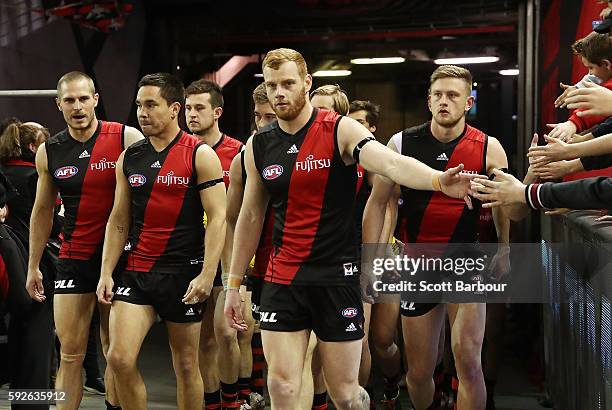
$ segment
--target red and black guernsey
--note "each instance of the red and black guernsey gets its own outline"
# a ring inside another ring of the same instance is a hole
[[[244,145],[239,141],[222,133],[220,140],[212,147],[217,154],[221,163],[223,173],[223,177],[226,189],[229,187],[229,176],[230,168],[233,158],[242,150]]]
[[[402,212],[406,219],[403,225],[405,230],[401,238],[410,243],[474,243],[477,239],[480,204],[474,200],[474,210],[470,210],[462,199],[451,198],[440,192],[415,190],[402,186],[403,207]],[[431,133],[430,121],[422,125],[408,129],[394,136],[394,142],[403,155],[412,157],[435,169],[443,171],[462,163],[465,167],[464,172],[479,174],[486,174],[486,157],[488,138],[482,131],[467,125],[459,137],[448,143],[439,142]]]
[[[354,217],[354,221],[356,230],[356,243],[358,248],[358,252],[360,255],[362,242],[362,223],[364,211],[371,192],[371,188],[368,183],[367,172],[361,165],[357,165],[357,193]]]
[[[261,236],[255,255],[255,261],[251,276],[257,278],[264,278],[266,273],[271,253],[273,249],[273,244],[272,240],[274,228],[274,211],[272,207],[268,206],[265,217]]]
[[[195,166],[195,156],[198,146],[202,144],[196,137],[181,131],[163,151],[157,152],[147,138],[134,144],[126,150],[123,165],[123,169],[130,187],[132,224],[130,232],[130,250],[128,254],[126,270],[142,272],[171,273],[180,273],[185,266],[203,263],[204,241],[203,210],[198,190]]]
[[[270,203],[274,211],[273,249],[268,266],[265,279],[274,283],[304,285],[337,285],[358,280],[357,261],[353,215],[355,204],[357,177],[356,165],[345,166],[338,149],[337,128],[341,117],[331,111],[314,109],[311,117],[306,125],[294,135],[288,134],[281,130],[277,123],[255,135],[252,142],[256,167],[270,196]]]
[[[107,221],[113,205],[116,180],[115,175],[116,161],[123,150],[125,125],[113,122],[99,121],[97,130],[90,139],[82,143],[72,138],[67,130],[62,131],[49,139],[46,143],[46,149],[49,173],[58,190],[65,208],[64,217],[63,240],[60,252],[60,258],[88,260],[96,251],[101,251]]]

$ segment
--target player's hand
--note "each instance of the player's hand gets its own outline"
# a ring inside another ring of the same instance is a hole
[[[212,281],[205,276],[205,275],[201,273],[197,276],[190,282],[186,292],[183,297],[182,302],[186,304],[196,304],[204,302],[211,294],[212,286]]]
[[[0,223],[4,223],[9,214],[9,210],[7,205],[3,206],[5,207],[0,208]]]
[[[46,300],[46,296],[44,294],[43,280],[43,276],[39,268],[34,269],[28,269],[28,272],[26,282],[26,289],[28,293],[32,299],[38,302],[42,302]]]
[[[567,108],[581,110],[575,114],[580,117],[592,115],[607,116],[612,116],[612,91],[593,82],[587,81],[584,87],[570,92],[566,100]]]
[[[378,296],[377,292],[374,288],[374,283],[376,279],[375,275],[371,273],[362,273],[360,276],[361,295],[363,301],[370,304],[374,304],[375,300]]]
[[[242,313],[242,296],[238,289],[229,289],[226,291],[225,300],[224,313],[229,324],[232,328],[238,331],[246,331],[248,327]]]
[[[568,208],[556,208],[552,210],[545,211],[545,215],[550,216],[567,214],[566,213],[572,210]]]
[[[552,162],[545,165],[534,167],[532,169],[533,174],[537,176],[539,179],[546,180],[554,180],[562,178],[572,172],[571,165],[570,161],[562,160],[563,161]]]
[[[529,163],[535,167],[557,161],[572,159],[576,156],[573,154],[574,146],[559,139],[544,135],[545,140],[547,141],[547,145],[541,146],[530,147],[527,157],[534,159]]]
[[[490,180],[485,177],[479,177],[471,181],[470,195],[482,201],[484,208],[489,208],[510,205],[524,202],[525,198],[524,195],[525,185],[513,176],[494,168],[495,180]]]
[[[565,142],[569,140],[577,132],[577,128],[575,124],[569,120],[565,122],[556,124],[545,124],[552,129],[548,135],[549,137],[558,139]]]
[[[469,197],[470,181],[474,178],[478,177],[479,175],[461,173],[464,168],[464,164],[460,164],[456,167],[450,168],[444,172],[439,177],[441,191],[446,195],[454,198],[463,199],[466,203],[469,209],[473,209],[471,198]],[[484,175],[479,177],[485,177]]]
[[[588,133],[584,135],[576,134],[575,134],[567,141],[569,144],[573,144],[588,141],[593,139],[594,138],[592,133]]]
[[[490,278],[496,281],[500,280],[510,272],[510,250],[509,246],[504,246],[500,244],[497,251],[493,257],[490,264],[489,263]]]
[[[560,96],[555,100],[554,105],[557,108],[562,108],[566,106],[566,99],[569,93],[572,91],[577,89],[577,87],[568,85],[561,83],[560,82],[560,87],[564,90]]]
[[[105,276],[107,275],[101,275],[100,279],[97,286],[96,293],[99,302],[106,305],[110,305],[112,303],[112,299],[114,295],[113,289],[114,285],[114,281],[111,275]]]

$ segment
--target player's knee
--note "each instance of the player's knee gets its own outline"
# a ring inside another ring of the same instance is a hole
[[[481,377],[482,373],[481,366],[481,343],[473,338],[467,337],[457,338],[457,340],[453,342],[452,347],[455,360],[455,367],[463,380],[467,381]]]
[[[215,353],[216,349],[217,343],[215,339],[212,335],[205,335],[207,336],[201,337],[199,345],[200,355],[206,358],[210,357]]]
[[[406,376],[406,380],[409,386],[421,386],[428,383],[432,381],[433,377],[433,371],[425,366],[411,363]]]
[[[177,379],[187,379],[194,375],[194,373],[199,371],[197,364],[196,357],[191,354],[187,354],[183,355],[180,355],[174,359],[173,365]]]
[[[232,350],[233,347],[237,346],[238,341],[237,340],[237,336],[236,331],[230,328],[231,329],[224,329],[223,331],[217,332],[216,336],[218,345],[221,350],[226,351]]]
[[[329,393],[333,402],[338,409],[349,409],[356,408],[354,404],[358,403],[359,389],[358,385],[346,383],[343,383],[333,387],[329,385]]]
[[[112,370],[115,375],[120,375],[128,371],[136,366],[136,360],[130,357],[126,354],[121,352],[116,349],[111,348],[107,354],[107,361],[108,365]]]
[[[293,397],[297,395],[299,391],[299,381],[295,379],[282,375],[274,374],[268,374],[268,389],[271,395],[278,397]]]

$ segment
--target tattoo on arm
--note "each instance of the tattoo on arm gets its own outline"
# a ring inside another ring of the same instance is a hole
[[[125,230],[125,227],[123,226],[117,225],[116,228],[119,233],[123,234]]]

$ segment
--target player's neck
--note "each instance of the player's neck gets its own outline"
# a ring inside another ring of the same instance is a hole
[[[310,119],[312,114],[313,108],[309,101],[307,101],[298,116],[292,120],[287,121],[282,119],[278,118],[278,122],[279,126],[284,132],[292,135],[296,133],[302,129],[306,125]]]
[[[159,152],[165,149],[174,139],[178,135],[181,130],[177,123],[173,123],[173,124],[167,127],[164,131],[157,135],[153,136],[149,136],[150,142],[154,149]]]
[[[98,119],[94,117],[90,124],[87,128],[83,129],[76,129],[68,127],[68,131],[71,137],[76,140],[83,143],[89,140],[93,136],[97,129],[99,124]]]
[[[197,137],[203,142],[209,146],[213,147],[219,142],[223,135],[219,128],[218,123],[214,125],[207,130],[202,134],[197,134]]]
[[[430,127],[432,135],[439,141],[445,143],[451,142],[460,136],[463,132],[465,128],[465,117],[461,117],[463,118],[454,125],[455,126],[450,127],[446,127],[439,124],[433,120],[431,122],[431,127]]]

